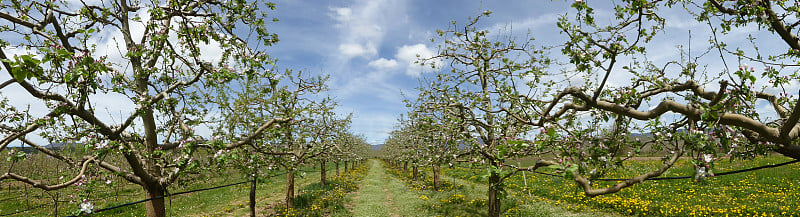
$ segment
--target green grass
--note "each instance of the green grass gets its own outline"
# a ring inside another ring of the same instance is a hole
[[[370,216],[379,217],[390,216],[390,208],[388,203],[392,203],[394,201],[387,201],[393,199],[386,193],[391,193],[384,190],[384,183],[381,177],[385,175],[381,166],[377,161],[372,160],[369,164],[371,168],[367,174],[360,190],[359,191],[359,196],[355,201],[354,216]]]
[[[54,197],[58,199],[58,216],[77,214],[82,199],[87,198],[91,201],[95,209],[99,209],[144,199],[144,192],[140,186],[128,183],[119,178],[113,176],[111,184],[106,184],[104,179],[98,179],[81,186],[73,186],[60,190],[47,192],[15,182],[3,182],[0,186],[0,215],[33,208],[37,208],[12,216],[52,216],[56,214],[56,207],[53,202]],[[240,216],[249,214],[249,184],[243,184],[234,186],[174,196],[166,199],[165,203],[168,216]],[[240,182],[244,180],[234,169],[225,173],[195,179],[192,183],[174,185],[167,190],[173,193]],[[285,175],[272,178],[266,182],[258,184],[257,199],[257,207],[271,206],[282,201],[284,196]],[[141,203],[99,213],[94,216],[145,216],[144,203]],[[303,186],[319,181],[319,172],[308,172],[305,177],[296,179],[296,186]],[[46,158],[32,160],[31,168],[47,162]],[[333,164],[329,164],[328,177],[335,176]],[[308,171],[319,171],[318,167],[301,169]],[[49,174],[56,174],[54,169],[47,168]],[[26,190],[28,197],[24,197]]]
[[[615,194],[598,196],[593,198],[586,197],[573,181],[527,173],[527,189],[521,173],[509,178],[507,187],[510,191],[519,194],[531,194],[539,197],[546,198],[548,203],[561,206],[576,212],[581,212],[593,209],[601,209],[628,215],[669,216],[788,216],[800,216],[800,188],[800,163],[781,167],[729,175],[712,177],[704,181],[696,182],[691,179],[655,181],[648,181],[623,190]],[[781,163],[791,160],[784,157],[775,156],[751,160],[738,160],[734,161],[722,160],[716,163],[715,173],[745,169],[763,165]],[[623,178],[635,176],[656,168],[661,161],[626,161],[626,170],[608,174],[607,178]],[[693,175],[693,166],[686,160],[680,160],[664,177]],[[456,168],[444,170],[450,175],[478,182],[484,182],[475,172],[467,169]],[[595,181],[595,188],[610,186],[615,182]]]
[[[487,192],[488,186],[482,182],[477,182],[456,178],[452,176],[442,175],[442,184],[439,191],[434,191],[432,176],[428,168],[420,168],[420,178],[414,182],[410,172],[404,172],[400,169],[388,168],[386,172],[400,179],[416,194],[416,198],[411,198],[407,201],[414,201],[414,209],[423,210],[414,216],[487,216]],[[564,208],[547,203],[535,198],[531,198],[517,192],[509,192],[508,196],[500,202],[503,216],[614,216],[614,213],[607,213],[595,210],[588,210],[584,213],[573,213]]]
[[[384,166],[380,161],[372,159],[368,162],[371,168],[362,185],[362,189],[359,191],[358,198],[355,202],[355,206],[353,216],[425,216],[424,201],[420,199],[417,193],[409,190],[410,188],[405,183],[386,173]]]
[[[352,201],[348,193],[358,190],[358,183],[362,181],[367,168],[362,165],[343,173],[339,177],[335,176],[328,181],[327,185],[323,186],[319,182],[310,184],[303,187],[300,190],[295,196],[294,207],[288,210],[283,206],[276,208],[274,213],[278,216],[352,216],[345,206]]]
[[[607,216],[611,215],[658,216],[772,216],[799,216],[800,210],[800,163],[782,167],[716,177],[700,182],[684,180],[648,181],[614,194],[589,198],[569,180],[527,173],[524,180],[521,172],[507,180],[508,197],[502,201],[505,216]],[[421,179],[411,182],[410,172],[404,173],[398,169],[389,168],[373,159],[366,164],[373,168],[367,173],[365,166],[359,166],[354,174],[361,173],[365,181],[358,179],[338,180],[331,177],[328,187],[319,186],[319,172],[308,172],[303,179],[298,177],[297,209],[285,212],[286,216],[486,216],[486,180],[480,177],[484,171],[459,168],[443,168],[443,188],[433,192],[430,168],[420,168]],[[55,210],[51,198],[56,197],[60,200],[58,210],[60,217],[77,211],[81,198],[92,198],[96,209],[143,199],[142,188],[114,178],[111,184],[107,185],[99,180],[95,183],[48,192],[12,182],[3,182],[0,187],[0,215],[33,207],[44,206],[15,216],[52,216]],[[237,186],[171,197],[166,203],[168,216],[243,216],[248,214],[248,199],[249,185]],[[258,203],[260,215],[281,214],[279,208],[283,198],[285,176],[278,176],[258,185]],[[775,156],[746,161],[721,160],[716,163],[715,173],[749,168],[763,165],[781,163],[791,159]],[[242,181],[239,174],[215,175],[208,180],[170,188],[171,193],[232,183]],[[608,174],[607,178],[625,178],[640,174],[656,167],[660,161],[626,161],[626,169]],[[144,216],[144,204],[139,204],[104,212],[97,216]],[[694,167],[682,159],[665,176],[691,175]],[[595,182],[596,187],[608,186],[615,182]],[[350,190],[335,191],[337,184]],[[360,182],[362,187],[358,194],[346,193],[357,190]],[[69,194],[80,195],[69,203]],[[531,164],[531,160],[523,160],[520,165]]]

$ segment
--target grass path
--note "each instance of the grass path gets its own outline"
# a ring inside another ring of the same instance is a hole
[[[383,166],[378,160],[372,159],[368,161],[370,168],[356,197],[353,198],[355,206],[353,210],[353,216],[388,217],[409,216],[416,216],[420,214],[419,210],[415,205],[419,200],[415,194],[408,189],[404,183],[385,173]]]

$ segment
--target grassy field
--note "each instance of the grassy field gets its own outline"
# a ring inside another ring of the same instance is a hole
[[[568,179],[521,172],[509,178],[506,184],[508,196],[502,200],[504,216],[800,216],[800,163],[781,167],[714,177],[697,183],[693,179],[648,181],[614,194],[589,198]],[[442,169],[442,189],[434,191],[429,168],[420,168],[421,177],[413,182],[410,172],[390,167],[376,160],[371,160],[335,179],[331,168],[329,184],[323,187],[319,183],[319,174],[315,168],[304,168],[309,172],[297,180],[298,191],[294,209],[281,208],[285,176],[278,176],[258,185],[258,215],[285,216],[486,216],[486,180],[481,177],[483,170],[455,167]],[[35,208],[12,216],[55,216],[58,209],[58,216],[69,215],[78,210],[82,198],[91,198],[96,209],[138,200],[144,197],[140,188],[120,180],[112,180],[110,184],[96,183],[50,192],[46,192],[19,184],[3,183],[0,189],[0,215]],[[167,203],[168,216],[244,216],[248,214],[248,184],[170,197]],[[789,161],[786,157],[773,156],[749,161],[717,161],[715,173],[744,169]],[[215,175],[206,180],[170,188],[171,193],[243,181],[240,175]],[[642,160],[626,162],[627,171],[611,174],[607,178],[624,178],[640,174],[657,166],[659,161]],[[144,216],[144,208],[141,204],[100,213],[96,216]],[[690,163],[681,159],[664,177],[690,175],[694,172]],[[615,182],[595,181],[595,187],[611,185]],[[519,160],[521,165],[532,164],[533,160]],[[71,198],[66,195],[81,195],[81,198]],[[53,205],[54,198],[58,200],[58,207]]]
[[[21,216],[63,216],[75,214],[80,210],[80,204],[86,199],[93,204],[95,210],[144,199],[144,192],[139,186],[128,183],[120,178],[112,177],[107,184],[104,179],[99,179],[76,186],[49,192],[38,189],[16,182],[5,182],[0,185],[0,215]],[[233,186],[169,197],[166,201],[167,216],[241,216],[249,214],[249,184],[242,184]],[[283,201],[285,185],[285,175],[279,175],[259,184],[257,194],[257,211],[264,215],[279,212],[274,208]],[[226,173],[207,176],[197,178],[194,182],[181,185],[177,184],[167,190],[174,193],[217,186],[245,181],[235,170],[230,170]],[[298,200],[303,200],[302,196],[315,187],[311,184],[319,182],[319,168],[301,168],[303,176],[296,178]],[[144,203],[141,203],[99,213],[93,216],[145,216]],[[41,159],[29,159],[32,165],[25,165],[31,168],[42,168],[39,174],[58,174],[55,168],[46,168],[47,158]],[[328,175],[332,183],[342,182],[335,177],[333,164],[329,164]],[[283,174],[280,170],[275,174]]]
[[[405,186],[418,196],[405,202],[412,209],[421,211],[406,216],[461,216],[468,217],[487,216],[487,185],[482,182],[461,179],[453,176],[443,175],[441,188],[437,191],[433,190],[433,181],[429,168],[419,168],[422,177],[414,181],[409,170],[405,172],[400,169],[387,167],[387,173],[403,181]],[[571,216],[576,217],[613,216],[618,214],[605,212],[599,209],[586,209],[579,213],[571,211],[560,206],[545,202],[540,198],[534,199],[517,191],[511,191],[502,201],[503,216],[518,216],[522,217],[533,216]],[[464,170],[466,172],[472,173],[472,171]]]
[[[585,197],[582,190],[571,181],[560,178],[527,173],[525,178],[520,174],[510,177],[508,184],[509,191],[537,196],[543,201],[577,212],[599,209],[617,212],[625,215],[656,216],[800,216],[800,163],[786,166],[730,175],[712,177],[704,181],[697,182],[691,179],[648,181],[623,190],[615,194],[598,196],[593,198]],[[750,168],[763,165],[782,163],[792,159],[775,156],[755,160],[719,161],[714,172],[718,173]],[[644,173],[656,167],[661,161],[642,160],[626,162],[627,171],[609,174],[608,178],[625,178]],[[444,169],[446,174],[480,183],[485,182],[473,170],[461,168]],[[664,177],[693,175],[693,166],[687,160],[680,160]],[[595,181],[596,188],[613,185],[614,182]],[[534,162],[522,160],[521,164],[531,164]]]

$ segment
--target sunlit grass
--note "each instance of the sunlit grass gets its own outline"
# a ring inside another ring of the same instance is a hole
[[[345,204],[350,203],[353,199],[348,197],[348,193],[359,190],[358,184],[363,180],[368,168],[362,164],[342,173],[339,177],[335,176],[329,180],[327,184],[323,186],[319,183],[313,183],[301,188],[295,196],[294,207],[290,209],[282,207],[276,208],[275,213],[278,216],[350,216],[350,212],[346,209]]]
[[[528,193],[551,200],[551,203],[564,206],[572,211],[584,211],[591,208],[598,208],[615,211],[627,215],[682,216],[800,216],[800,188],[800,164],[793,164],[782,167],[765,169],[751,172],[714,177],[698,182],[691,179],[648,181],[623,190],[615,194],[605,195],[589,198],[571,180],[527,173],[527,189],[521,174],[509,178],[507,186],[509,190]],[[714,172],[718,173],[789,161],[790,159],[778,156],[745,161],[719,161]],[[607,174],[608,178],[624,178],[645,173],[649,169],[656,168],[661,162],[657,161],[630,161],[625,163],[628,170]],[[681,160],[665,176],[679,176],[692,175],[693,169],[689,162]],[[467,169],[457,168],[445,170],[448,174],[466,179],[481,181],[479,176]],[[594,181],[595,188],[610,186],[615,182]]]
[[[0,215],[12,213],[30,208],[34,209],[11,216],[63,216],[76,214],[83,199],[86,199],[93,204],[95,210],[141,200],[145,198],[144,191],[140,186],[132,184],[118,177],[112,177],[107,184],[105,179],[95,179],[81,186],[73,186],[60,190],[47,192],[16,182],[3,182],[0,191]],[[249,214],[249,183],[234,186],[174,196],[165,199],[166,210],[168,216],[240,216]],[[236,170],[231,169],[219,174],[207,173],[186,184],[176,184],[167,189],[170,193],[174,193],[240,182],[246,180]],[[257,201],[259,207],[269,206],[268,202],[274,202],[282,200],[285,187],[285,175],[280,175],[258,184]],[[38,176],[57,182],[58,176],[55,168],[45,168],[52,159],[32,155],[25,166],[31,168],[44,168],[35,172]],[[144,203],[132,205],[102,212],[92,216],[145,216],[145,210]],[[319,173],[309,172],[305,177],[297,179],[297,186],[303,186],[319,181]],[[308,167],[301,170],[318,171],[317,167]],[[28,168],[17,167],[21,170],[28,172]],[[58,200],[57,207],[53,203],[54,198]],[[283,174],[280,170],[274,174]],[[333,170],[332,163],[328,170]],[[328,176],[334,176],[329,172]]]
[[[410,172],[404,172],[400,169],[392,168],[387,168],[387,173],[402,180],[417,196],[414,200],[417,208],[423,210],[422,213],[412,216],[486,216],[488,209],[487,191],[488,187],[483,180],[479,180],[479,175],[470,175],[476,182],[442,174],[440,191],[433,190],[433,181],[429,169],[420,168],[420,177],[414,182]],[[517,216],[521,217],[534,216],[614,216],[613,214],[601,212],[597,210],[588,210],[584,213],[572,213],[566,209],[546,203],[540,200],[532,199],[519,191],[509,191],[505,198],[501,200],[502,216]],[[465,170],[465,172],[473,172]]]

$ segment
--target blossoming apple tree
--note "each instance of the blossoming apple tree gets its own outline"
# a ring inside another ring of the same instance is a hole
[[[713,175],[710,171],[716,157],[750,158],[776,152],[791,158],[800,159],[800,146],[795,142],[800,134],[800,111],[795,94],[798,77],[795,64],[800,43],[797,36],[796,23],[784,18],[798,15],[798,6],[781,1],[719,1],[712,0],[700,3],[691,1],[625,1],[613,8],[615,19],[607,23],[597,21],[594,7],[588,2],[577,2],[571,5],[576,11],[574,18],[562,16],[557,25],[568,38],[560,50],[574,68],[571,73],[588,81],[583,86],[565,85],[550,87],[559,90],[540,95],[519,94],[521,101],[531,103],[526,109],[528,115],[515,116],[533,126],[561,129],[557,134],[570,141],[570,147],[559,152],[567,159],[560,164],[576,165],[569,173],[589,197],[612,193],[662,174],[681,156],[690,155],[697,169],[695,177],[699,179]],[[653,45],[667,39],[665,25],[670,22],[660,10],[674,7],[685,8],[686,17],[694,17],[699,28],[686,35],[689,41],[693,32],[707,33],[708,46],[693,47],[690,41],[680,48],[676,58],[667,61],[650,59]],[[644,148],[664,151],[667,155],[659,168],[608,187],[594,189],[591,182],[597,171],[615,167],[625,160],[638,154]],[[747,31],[746,44],[724,36],[746,27],[758,27],[759,30]],[[610,130],[599,133],[581,133],[599,125],[607,125]],[[636,131],[653,139],[645,141],[630,137]],[[782,46],[787,49],[759,50],[760,46]],[[612,86],[609,77],[630,78],[628,83],[617,79]],[[592,124],[581,125],[576,122],[586,119]],[[758,71],[747,64],[760,65]],[[756,109],[766,104],[765,109]]]
[[[489,11],[472,19],[461,28],[455,22],[450,29],[437,31],[443,41],[439,55],[422,61],[424,64],[433,60],[442,60],[450,63],[448,67],[439,72],[429,85],[420,88],[419,104],[424,106],[423,110],[431,110],[442,114],[443,122],[447,125],[456,124],[449,130],[455,130],[460,139],[452,142],[461,142],[469,146],[469,154],[463,154],[460,158],[488,166],[488,216],[500,216],[500,200],[504,194],[503,181],[517,170],[506,166],[506,160],[523,153],[535,152],[534,147],[524,143],[508,141],[526,134],[530,126],[512,116],[515,112],[520,112],[521,105],[512,100],[507,99],[508,93],[516,90],[516,75],[538,73],[542,65],[548,62],[539,51],[531,49],[530,40],[518,45],[511,37],[495,41],[489,40],[488,31],[478,29],[477,24],[481,17],[489,15]]]
[[[476,29],[477,18],[464,26],[441,31],[443,46],[438,57],[452,63],[422,90],[434,97],[420,99],[443,108],[456,108],[467,129],[464,135],[481,138],[471,140],[472,147],[497,174],[490,176],[490,186],[496,187],[504,167],[512,171],[533,170],[546,166],[557,169],[580,186],[587,196],[610,194],[661,175],[683,156],[688,156],[696,166],[696,179],[712,176],[713,163],[718,157],[751,158],[774,152],[799,160],[800,146],[795,142],[800,134],[800,109],[796,95],[798,78],[796,61],[800,47],[796,20],[786,18],[795,17],[800,10],[797,5],[781,1],[650,1],[624,0],[611,5],[601,2],[574,1],[570,3],[574,10],[558,18],[557,26],[561,32],[563,43],[532,47],[532,40],[518,45],[512,40],[495,35],[490,40],[485,30]],[[592,181],[605,176],[609,171],[621,169],[622,162],[645,153],[663,156],[661,165],[653,170],[606,187],[592,186]],[[694,19],[686,32],[686,43],[675,48],[675,54],[664,59],[666,51],[656,45],[674,42],[675,32],[666,32],[666,24],[680,17]],[[503,164],[504,154],[523,146],[525,155],[539,156],[541,160],[529,168],[519,168]],[[496,216],[499,212],[490,188],[489,215]],[[702,47],[692,43],[694,35],[707,36]],[[748,35],[748,37],[729,37],[732,33]],[[665,13],[679,13],[687,16],[666,16]],[[541,53],[548,53],[548,58],[541,58]],[[560,54],[549,53],[557,49]]]
[[[463,131],[463,124],[460,123],[461,119],[455,118],[448,118],[445,116],[453,114],[441,110],[426,108],[432,104],[427,104],[410,105],[412,110],[408,113],[407,120],[401,120],[401,128],[397,130],[393,136],[394,139],[395,134],[403,135],[404,140],[388,140],[387,146],[397,146],[396,149],[404,149],[414,157],[411,159],[414,179],[417,179],[417,166],[431,166],[433,177],[434,190],[438,190],[441,184],[440,175],[440,168],[442,164],[447,164],[451,165],[462,152],[459,148],[459,144],[464,142],[461,136]],[[417,101],[421,103],[427,101],[421,100]]]
[[[215,149],[235,149],[249,143],[263,132],[289,120],[281,118],[264,120],[249,134],[222,142],[201,132],[209,122],[210,115],[220,107],[209,101],[208,94],[235,81],[250,77],[272,77],[267,69],[271,60],[264,50],[278,39],[267,30],[266,24],[270,22],[265,9],[274,9],[274,4],[262,1],[134,1],[118,0],[97,2],[51,1],[5,1],[0,4],[0,57],[6,78],[1,84],[2,106],[0,152],[13,143],[23,143],[57,159],[74,169],[72,177],[62,180],[35,179],[15,172],[0,174],[0,180],[16,180],[44,190],[62,189],[82,180],[89,167],[98,168],[142,187],[150,201],[146,202],[147,216],[165,216],[164,195],[167,188],[181,179],[186,172],[201,169],[202,157],[197,151],[203,147]],[[85,156],[73,157],[44,148],[42,142],[82,144],[88,152]],[[98,107],[100,103],[117,106]],[[118,164],[109,159],[121,159]],[[43,139],[36,141],[34,134]]]

